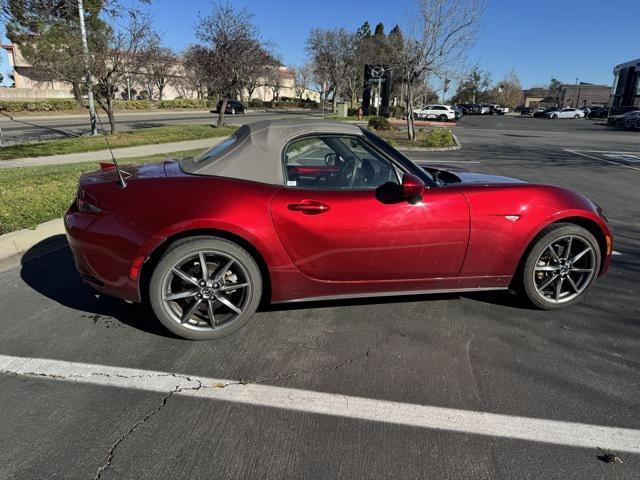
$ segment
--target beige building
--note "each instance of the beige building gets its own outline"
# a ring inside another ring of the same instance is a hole
[[[0,45],[7,52],[8,62],[13,71],[15,86],[10,88],[6,87],[0,87],[0,99],[34,99],[57,98],[73,98],[71,83],[50,79],[37,78],[31,65],[23,58],[16,44]],[[280,66],[273,72],[258,81],[258,85],[253,91],[250,99],[257,99],[266,102],[272,101],[276,93],[280,98],[285,97],[296,98],[293,73],[284,66]],[[122,99],[134,99],[143,97],[158,100],[158,88],[153,84],[144,80],[144,75],[132,73],[121,86],[117,95]],[[197,98],[197,92],[187,87],[184,78],[182,63],[178,61],[163,91],[163,100],[169,100],[179,98]],[[318,92],[307,89],[301,98],[319,101],[319,96]],[[248,93],[245,89],[242,96],[244,100],[248,98]],[[278,88],[273,87],[278,84]]]

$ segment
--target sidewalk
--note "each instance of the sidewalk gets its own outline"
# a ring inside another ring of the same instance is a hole
[[[155,144],[113,149],[116,159],[150,156],[150,155],[196,149],[204,149],[216,145],[225,139],[222,137],[214,137],[216,138],[201,139],[186,141]],[[46,165],[52,165],[78,163],[96,161],[111,161],[111,154],[108,149],[97,151],[39,157],[32,157],[0,161],[0,169],[4,168],[27,167]]]

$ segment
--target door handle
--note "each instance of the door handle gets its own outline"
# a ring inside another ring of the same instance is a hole
[[[302,201],[304,202],[293,204],[288,204],[288,210],[301,212],[305,214],[311,215],[320,214],[325,212],[329,210],[329,206],[321,202],[315,201]]]

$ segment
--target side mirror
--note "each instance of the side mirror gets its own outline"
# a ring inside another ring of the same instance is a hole
[[[425,186],[424,182],[418,177],[412,174],[405,173],[402,180],[401,191],[402,198],[409,201],[422,200],[422,196]]]
[[[336,153],[332,152],[325,155],[325,164],[329,166],[334,166],[337,164],[337,160],[338,156]]]

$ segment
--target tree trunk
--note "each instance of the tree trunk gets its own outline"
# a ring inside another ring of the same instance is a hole
[[[222,128],[224,125],[224,113],[226,109],[227,102],[227,98],[223,96],[222,100],[222,104],[221,102],[218,118],[217,125],[218,128]]]
[[[72,83],[72,88],[74,97],[78,104],[80,109],[83,109],[84,107],[82,95],[81,85],[79,82],[75,81],[73,82]]]
[[[162,101],[163,99],[163,93],[165,86],[166,85],[159,85],[159,101]]]
[[[336,90],[333,91],[332,104],[332,113],[337,113],[337,99]]]
[[[407,134],[409,140],[415,141],[415,128],[413,112],[412,103],[413,105],[413,95],[410,84],[408,84],[406,100],[407,120]]]

